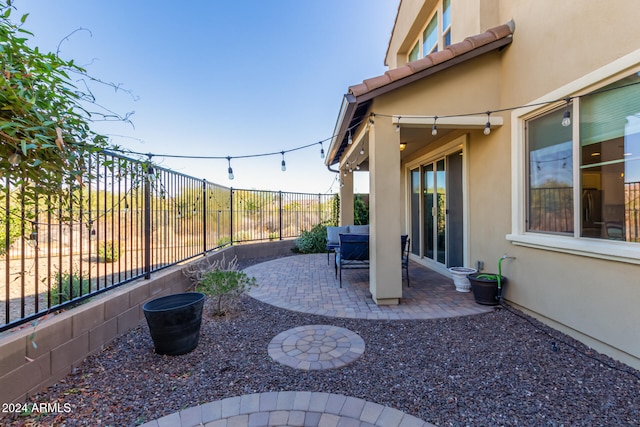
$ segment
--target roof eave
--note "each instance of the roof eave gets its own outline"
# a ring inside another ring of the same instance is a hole
[[[509,35],[454,57],[448,60],[420,71],[411,74],[403,78],[391,82],[385,85],[364,93],[356,97],[351,92],[344,96],[340,114],[337,121],[325,163],[328,167],[340,161],[335,158],[345,140],[345,136],[358,106],[377,97],[388,93],[459,64],[494,50],[501,50],[512,42],[512,35]]]

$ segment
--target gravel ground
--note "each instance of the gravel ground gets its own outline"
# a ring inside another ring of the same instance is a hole
[[[393,407],[440,426],[561,426],[636,426],[640,419],[640,372],[597,353],[511,308],[503,308],[487,314],[449,319],[400,321],[374,321],[332,318],[293,312],[273,307],[243,296],[234,314],[220,318],[204,317],[199,346],[190,354],[174,357],[155,355],[146,323],[117,339],[101,353],[88,358],[73,374],[28,401],[70,404],[71,412],[0,420],[2,425],[78,425],[129,426],[149,421],[188,407],[233,396],[270,391],[317,391],[344,394]],[[351,365],[329,371],[300,371],[272,362],[267,353],[267,345],[274,336],[288,329],[309,324],[328,324],[346,328],[360,335],[366,343],[365,354]]]

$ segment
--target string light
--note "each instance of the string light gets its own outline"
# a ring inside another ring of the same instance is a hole
[[[20,161],[20,154],[16,152],[15,152],[10,155],[9,155],[8,159],[11,164],[11,165],[17,165]]]
[[[422,118],[433,118],[432,132],[432,136],[436,136],[438,132],[437,127],[437,120],[442,118],[465,117],[474,116],[480,114],[487,114],[487,121],[484,130],[485,135],[489,135],[491,131],[490,114],[546,105],[565,101],[567,105],[561,124],[568,127],[571,123],[570,110],[569,106],[570,102],[573,98],[580,98],[594,95],[599,93],[626,88],[627,87],[640,84],[638,81],[624,85],[611,88],[606,88],[583,95],[562,98],[558,99],[502,108],[481,113],[475,112],[438,116],[421,116]],[[100,151],[107,154],[111,151],[115,151],[128,154],[144,155],[153,157],[199,159],[228,160],[229,164],[229,179],[233,179],[233,173],[230,163],[231,159],[249,158],[262,157],[280,154],[283,152],[274,152],[236,156],[207,156],[185,155],[161,154],[142,153],[126,149],[112,148],[108,150],[103,149]],[[340,135],[336,134],[319,142],[283,151],[286,153],[307,148],[319,143],[321,146],[320,155],[321,159],[325,159],[325,152],[323,146],[323,142],[329,141]],[[371,129],[375,124],[374,119],[376,115],[383,117],[395,117],[370,112],[366,124]],[[348,143],[353,144],[352,133],[353,129],[362,124],[364,120],[357,123],[353,123],[348,129]],[[7,159],[14,165],[19,163],[21,157],[20,153],[14,153]],[[85,143],[75,143],[78,145],[90,145]],[[399,128],[399,123],[397,123],[396,130]],[[361,156],[364,150],[360,149]]]
[[[234,177],[233,169],[232,169],[230,161],[231,161],[231,157],[229,156],[227,157],[228,163],[228,179],[233,181]]]
[[[363,143],[359,152],[360,155],[364,155],[365,154],[364,145]]]
[[[283,151],[280,153],[282,154],[281,169],[283,172],[286,171],[286,163],[284,157],[285,152]]]
[[[400,131],[400,122],[401,116],[398,116],[398,120],[396,124],[396,129],[395,129],[398,134]]]
[[[569,106],[571,98],[567,96],[566,100],[566,104],[565,109],[563,116],[562,123],[561,121],[562,126],[567,127],[571,125],[571,121],[570,114]]]
[[[483,133],[484,131],[484,135],[489,135],[491,132],[490,116],[491,112],[489,110],[487,113],[487,121]]]

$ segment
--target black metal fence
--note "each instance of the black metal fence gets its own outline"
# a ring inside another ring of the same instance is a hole
[[[151,273],[225,246],[242,242],[274,240],[294,237],[317,224],[331,221],[334,217],[332,195],[249,190],[229,188],[112,153],[100,153],[87,160],[87,169],[82,180],[72,182],[58,195],[38,194],[38,188],[12,186],[7,178],[0,183],[0,315],[0,332],[37,318],[51,311],[66,307],[109,289],[142,277],[149,278]]]

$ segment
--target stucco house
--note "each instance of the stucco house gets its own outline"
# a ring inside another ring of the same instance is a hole
[[[401,233],[411,236],[411,259],[447,275],[450,266],[480,267],[485,272],[495,272],[498,258],[506,254],[516,258],[502,265],[509,280],[505,300],[596,349],[640,369],[640,41],[637,0],[617,0],[605,6],[599,1],[514,0],[401,0],[385,58],[389,71],[349,87],[342,104],[325,164],[341,173],[341,220],[345,225],[353,221],[353,173],[369,171],[371,239],[370,291],[377,304],[402,303],[402,276],[395,243]]]

